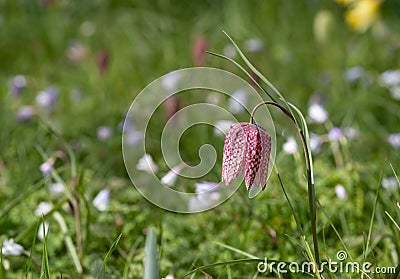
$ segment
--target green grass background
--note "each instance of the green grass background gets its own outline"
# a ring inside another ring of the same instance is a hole
[[[344,22],[344,7],[332,1],[254,1],[160,1],[111,1],[99,0],[81,1],[57,0],[48,6],[37,0],[0,0],[0,144],[0,241],[12,237],[29,251],[32,247],[32,266],[27,278],[39,278],[42,265],[43,245],[39,240],[32,246],[39,218],[32,213],[40,201],[52,201],[56,209],[47,216],[51,228],[47,240],[50,272],[56,278],[94,278],[114,240],[122,232],[122,237],[106,265],[103,278],[141,278],[146,230],[150,225],[156,228],[160,258],[161,277],[171,273],[180,278],[193,267],[245,257],[215,243],[220,242],[257,256],[286,261],[305,261],[304,251],[299,248],[299,236],[292,214],[275,174],[270,178],[267,190],[253,200],[248,200],[244,188],[218,208],[205,213],[188,215],[166,212],[147,202],[133,187],[124,168],[121,150],[121,135],[117,127],[135,96],[151,81],[173,70],[193,66],[191,46],[200,35],[208,39],[209,50],[220,54],[228,41],[221,31],[225,30],[242,46],[246,39],[259,38],[264,42],[263,51],[256,53],[248,53],[249,59],[278,87],[285,97],[306,113],[308,98],[315,93],[323,94],[327,101],[325,105],[334,126],[359,128],[360,137],[347,144],[349,155],[340,169],[336,167],[330,145],[325,142],[320,153],[315,155],[316,193],[326,213],[318,212],[318,227],[322,259],[335,259],[336,252],[345,248],[333,228],[332,223],[354,259],[371,261],[375,266],[396,266],[399,262],[399,231],[385,213],[386,210],[396,221],[400,218],[399,188],[379,190],[369,249],[365,250],[377,192],[382,178],[394,176],[390,162],[397,171],[400,163],[398,151],[386,142],[388,134],[399,132],[400,102],[391,97],[389,91],[378,84],[379,74],[386,70],[400,68],[400,7],[397,1],[383,1],[379,24],[361,35],[353,31]],[[82,260],[84,275],[77,274],[58,225],[52,217],[54,211],[60,212],[65,219],[72,239],[76,245],[76,230],[73,215],[60,209],[67,199],[49,195],[46,186],[50,179],[43,179],[39,167],[44,161],[43,154],[50,156],[58,149],[67,154],[65,161],[56,160],[57,172],[68,185],[72,185],[71,168],[78,172],[83,244]],[[279,151],[284,138],[278,136],[278,151],[276,164],[307,237],[311,238],[306,197],[306,183],[302,176],[303,163]],[[15,112],[23,105],[34,105],[36,94],[52,84],[59,89],[57,104],[51,113],[41,111],[27,123],[15,122]],[[255,263],[212,268],[205,271],[214,278],[250,278],[257,273]],[[325,42],[316,42],[313,31],[315,15],[322,10],[328,10],[332,16]],[[2,275],[6,278],[22,278],[29,258],[22,256],[3,256],[10,264],[10,269]],[[98,191],[106,187],[111,189],[111,202],[107,211],[100,212],[93,208],[91,201]],[[16,98],[8,92],[8,81],[18,73],[26,76],[28,84],[22,95]],[[76,40],[87,48],[87,55],[81,63],[72,63],[66,56],[69,45]],[[345,70],[354,66],[362,66],[366,74],[360,82],[348,83],[343,77]],[[225,69],[243,76],[234,66],[213,56],[207,56],[206,65]],[[273,113],[278,134],[294,134],[295,130],[277,113]],[[95,61],[102,50],[109,54],[109,64],[105,74],[100,75]],[[95,130],[102,125],[109,125],[115,132],[108,141],[98,141]],[[205,132],[199,127],[184,137],[187,146],[201,144],[198,134]],[[343,184],[348,192],[348,201],[338,200],[334,190],[335,184]],[[85,36],[81,31],[83,22],[91,22],[96,28],[92,36]],[[322,125],[311,124],[309,128],[313,133],[326,134],[327,128]],[[184,149],[184,156],[196,160],[198,149],[194,147]],[[220,173],[221,153],[219,162],[208,178],[218,181]],[[72,90],[80,90],[83,98],[74,102],[70,97]],[[266,231],[275,229],[278,242],[274,243]],[[222,150],[223,139],[215,139],[216,150]],[[159,163],[161,157],[156,146],[152,150]],[[193,278],[205,278],[205,274],[198,272]],[[66,147],[71,147],[73,157],[69,156]],[[158,122],[165,121],[160,113]]]

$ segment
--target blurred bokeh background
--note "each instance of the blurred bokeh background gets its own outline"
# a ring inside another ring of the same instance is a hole
[[[372,214],[376,208],[372,243],[365,256],[373,263],[393,266],[399,263],[399,230],[387,214],[397,221],[400,215],[398,181],[395,174],[400,162],[400,3],[395,0],[377,0],[234,1],[122,1],[91,0],[79,2],[67,0],[0,0],[0,143],[0,240],[3,244],[3,266],[5,278],[18,278],[25,273],[25,265],[33,259],[28,274],[34,278],[40,275],[43,246],[40,238],[32,245],[43,212],[50,227],[47,243],[51,274],[65,278],[92,278],[97,273],[108,250],[120,232],[124,235],[108,262],[106,270],[107,278],[141,278],[145,228],[156,226],[160,253],[161,276],[173,275],[178,279],[195,266],[244,257],[218,245],[216,241],[258,256],[286,260],[304,260],[295,240],[299,233],[276,176],[272,175],[267,191],[252,201],[247,198],[244,189],[217,209],[197,215],[181,215],[162,211],[142,198],[131,184],[124,167],[121,149],[122,123],[132,101],[143,88],[155,79],[173,70],[196,66],[209,66],[227,70],[247,78],[239,69],[227,61],[205,53],[206,50],[226,55],[243,64],[222,30],[230,34],[250,60],[284,95],[307,115],[313,135],[317,194],[326,213],[319,215],[319,235],[326,243],[323,253],[328,259],[342,249],[340,234],[355,259],[362,257]],[[306,232],[309,228],[302,158],[292,137],[296,131],[277,113],[273,113],[278,136],[276,162]],[[223,138],[210,127],[197,127],[185,136],[183,147],[193,144],[194,148],[183,151],[183,157],[196,160],[199,145],[211,139],[217,150],[222,150]],[[241,265],[207,270],[210,275],[226,278],[245,278],[256,273],[256,266]],[[161,129],[169,113],[192,102],[190,95],[159,109],[167,111],[156,115],[154,130]],[[155,141],[151,154],[162,175],[168,172]],[[225,95],[210,100],[229,109],[234,109]],[[13,256],[6,248],[11,238],[22,246]],[[205,178],[210,183],[219,181],[220,166]],[[238,118],[248,119],[247,113],[236,110]],[[374,203],[379,186],[382,192],[375,207]],[[48,208],[42,212],[37,207],[44,202]],[[63,231],[62,221],[69,230]]]

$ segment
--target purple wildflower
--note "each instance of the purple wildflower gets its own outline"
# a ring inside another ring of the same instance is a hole
[[[97,130],[97,138],[101,141],[102,141],[106,140],[112,136],[113,132],[111,128],[107,126],[99,126]]]
[[[36,98],[36,102],[38,106],[42,108],[47,110],[51,110],[54,108],[57,98],[58,93],[58,89],[55,87],[54,86],[50,86],[43,91],[39,92]]]
[[[395,148],[400,148],[400,133],[396,133],[394,134],[390,134],[387,140],[391,146],[392,145]]]
[[[35,113],[34,108],[31,106],[21,106],[23,107],[19,108],[17,112],[15,117],[17,122],[26,122],[30,120]]]
[[[333,127],[328,133],[328,139],[332,141],[340,140],[344,135],[342,130],[341,129],[337,127]]]
[[[15,96],[19,96],[25,88],[27,84],[27,82],[25,76],[21,75],[18,75],[14,77],[9,81],[9,91],[11,94]]]

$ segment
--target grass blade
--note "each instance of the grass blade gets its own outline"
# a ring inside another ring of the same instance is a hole
[[[54,219],[58,222],[61,231],[64,235],[64,239],[66,247],[69,252],[75,266],[75,268],[79,275],[83,273],[83,269],[81,264],[76,250],[71,237],[69,233],[67,225],[63,217],[59,212],[55,212],[53,215]]]
[[[233,39],[223,30],[222,31],[228,38],[231,42],[234,47],[239,54],[239,55],[252,72],[258,77],[259,77],[261,81],[265,83],[268,87],[272,89],[273,91],[286,106],[290,113],[294,116],[293,111],[292,113],[291,107],[289,103],[271,82],[263,75],[261,73],[247,58]],[[295,117],[296,125],[298,125],[297,120]],[[268,95],[271,97],[269,93]],[[256,84],[258,84],[257,81]],[[273,97],[272,100],[274,100]]]
[[[28,275],[31,270],[32,264],[32,257],[37,237],[37,235],[35,232],[33,239],[29,256],[28,262],[26,263],[25,272],[25,278],[28,278]],[[40,224],[44,224],[43,223],[37,222],[35,231],[36,233],[39,229]],[[44,217],[43,216],[42,221],[44,221]],[[0,278],[2,278],[1,275]],[[43,228],[44,230],[44,227]]]
[[[220,242],[215,241],[214,243],[222,247],[232,251],[240,254],[249,258],[253,259],[257,259],[257,257],[253,255],[241,250],[236,248],[229,245],[224,244]]]
[[[3,263],[3,256],[2,249],[0,249],[0,279],[4,279],[8,278],[6,276],[6,274]]]
[[[398,277],[400,274],[400,264],[398,265],[397,266],[394,274],[392,274],[392,277],[391,275],[390,279],[394,279],[398,278]]]
[[[240,259],[223,262],[212,263],[212,264],[201,266],[194,269],[184,275],[184,277],[195,273],[198,271],[211,268],[214,267],[226,265],[232,265],[244,263],[256,263],[263,262],[266,260],[264,259],[257,258],[249,259],[245,258],[247,259]],[[272,260],[268,260],[268,263],[277,262],[279,261]]]
[[[41,179],[41,180],[31,187],[28,187],[28,189],[19,195],[13,200],[7,203],[0,211],[0,219],[1,219],[8,214],[10,210],[12,210],[15,206],[20,205],[22,201],[35,192],[41,189],[45,184],[45,179]]]
[[[374,201],[373,209],[370,221],[369,229],[367,238],[366,245],[364,253],[364,261],[366,260],[369,253],[369,244],[371,240],[372,229],[375,216],[376,208],[378,203],[379,193],[381,186],[381,178],[377,189],[376,192],[375,203]]]
[[[160,279],[158,261],[157,244],[157,240],[156,235],[153,228],[150,227],[147,233],[145,246],[145,250],[144,269],[143,279]]]
[[[385,213],[393,223],[397,229],[397,231],[398,229],[400,233],[400,227],[394,219],[389,213],[388,211],[384,211]]]
[[[114,241],[107,253],[102,263],[101,268],[98,273],[96,277],[97,278],[101,278],[101,276],[105,270],[106,266],[106,265],[112,254],[115,249],[116,249],[119,242],[122,236],[122,234],[119,234],[117,238]]]
[[[234,60],[224,55],[215,53],[213,52],[207,51],[207,53],[217,57],[222,58],[230,62],[236,66],[244,73],[248,76],[253,83],[257,85],[257,87],[265,93],[272,100],[276,102],[275,98],[264,88],[258,83],[250,73],[237,62]]]
[[[278,177],[279,182],[282,189],[284,193],[286,199],[288,203],[291,210],[293,216],[295,220],[297,227],[298,230],[301,235],[304,235],[304,233],[295,211],[293,206],[290,200],[284,187],[283,182],[279,173],[279,172],[275,165],[274,168]]]
[[[43,241],[43,246],[42,263],[41,272],[41,276],[40,278],[50,279],[50,274],[49,263],[47,247],[47,235],[45,231],[45,227],[43,226],[42,226],[44,238]],[[44,222],[44,218],[42,218],[42,225]]]

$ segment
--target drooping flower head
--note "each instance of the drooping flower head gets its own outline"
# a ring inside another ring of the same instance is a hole
[[[268,171],[269,159],[271,151],[271,138],[265,130],[258,125],[247,123],[237,123],[232,125],[225,139],[224,148],[222,170],[222,180],[227,186],[240,175],[244,172],[245,183],[248,190],[254,185],[259,186],[264,190],[266,186],[266,182],[268,175]]]

